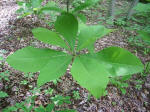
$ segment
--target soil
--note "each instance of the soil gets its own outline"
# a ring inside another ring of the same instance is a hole
[[[140,74],[134,74],[131,79],[126,82],[130,85],[126,88],[127,92],[126,94],[122,94],[122,92],[115,86],[110,83],[107,87],[108,94],[105,96],[103,96],[99,99],[95,99],[92,95],[89,99],[89,94],[87,90],[83,88],[74,81],[69,71],[64,75],[66,76],[61,77],[61,81],[56,85],[51,82],[47,83],[43,86],[41,90],[42,92],[38,93],[38,97],[35,102],[35,105],[38,106],[41,104],[45,106],[47,105],[51,96],[47,96],[43,91],[51,87],[54,91],[53,95],[60,94],[64,96],[73,96],[73,91],[76,90],[80,92],[80,98],[78,99],[71,98],[71,104],[67,105],[63,105],[64,108],[71,109],[75,109],[79,112],[150,112],[150,74],[143,78]],[[3,53],[3,57],[6,58],[15,51],[24,47],[30,45],[38,47],[48,47],[54,49],[60,49],[60,48],[40,43],[40,42],[34,39],[30,29],[37,27],[45,27],[51,29],[50,27],[41,20],[40,20],[35,16],[29,16],[21,19],[17,19],[17,16],[15,12],[18,8],[15,0],[1,0],[0,3],[0,51],[5,49],[6,53]],[[8,93],[9,97],[4,98],[0,100],[0,111],[6,107],[13,105],[17,102],[23,101],[29,97],[32,93],[30,91],[29,85],[33,85],[32,89],[36,87],[36,83],[38,75],[36,72],[33,77],[29,80],[30,84],[25,85],[21,85],[20,82],[26,79],[21,72],[17,71],[13,69],[6,63],[3,65],[1,65],[0,73],[9,70],[10,72],[10,78],[9,76],[10,81],[4,81],[0,82],[0,90]],[[126,39],[132,35],[136,35],[136,32],[128,31],[120,27],[114,32],[97,41],[95,44],[95,50],[98,51],[110,46],[118,46],[126,49],[130,51],[140,58],[144,64],[150,59],[150,54],[145,55],[142,48],[138,48],[134,46],[131,46]],[[98,15],[92,16],[91,17],[87,14],[89,17],[88,25],[92,23],[96,24],[99,22]],[[137,85],[136,79],[143,81],[142,88],[138,90],[135,86]],[[116,2],[120,8],[122,5],[121,1]],[[61,109],[63,107],[56,107],[57,109]],[[125,4],[128,1],[124,0]],[[107,15],[104,12],[103,15]],[[108,4],[103,4],[106,5]]]

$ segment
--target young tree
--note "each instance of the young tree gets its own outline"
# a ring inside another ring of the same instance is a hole
[[[140,0],[133,0],[129,8],[126,18],[127,20],[130,19],[130,18],[132,15],[134,11],[133,9],[137,4],[139,1]]]
[[[109,17],[110,17],[113,23],[114,19],[115,13],[115,4],[116,0],[110,0],[109,3],[110,1],[109,6],[108,18]]]

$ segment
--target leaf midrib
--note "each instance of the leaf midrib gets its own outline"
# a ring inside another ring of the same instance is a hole
[[[19,59],[16,60],[24,60],[29,59],[27,60],[38,59],[44,59],[53,58],[65,56],[69,56],[67,54],[66,55],[62,55],[52,56],[47,57],[49,56],[44,57],[40,57],[36,58],[38,57],[34,58],[30,57],[26,57]]]
[[[95,57],[90,57],[93,58],[95,60],[97,60],[98,59],[100,62],[108,64],[114,64],[115,66],[115,64],[119,65],[130,66],[134,66],[141,67],[142,65],[141,66],[130,64],[126,64],[120,63],[122,64],[118,63],[117,63],[110,61],[104,60],[106,61],[100,60],[97,56]],[[95,59],[96,57],[97,59]],[[100,55],[100,57],[101,57],[101,56]],[[102,56],[102,58],[103,58],[103,57]]]

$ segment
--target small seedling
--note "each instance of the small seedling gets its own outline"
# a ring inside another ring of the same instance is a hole
[[[119,90],[120,88],[120,91],[123,93],[121,94],[126,94],[126,89],[124,89],[128,87],[128,83],[124,82],[130,79],[131,77],[131,75],[127,75],[125,76],[115,78],[111,78],[110,82],[116,86],[116,88],[117,86]]]
[[[127,24],[124,18],[119,18],[113,23],[116,25],[121,26],[121,27],[126,25]]]
[[[33,85],[29,85],[30,90],[32,87],[33,89]]]
[[[48,88],[50,89],[44,91],[46,95],[47,94],[52,95],[54,90],[52,88]]]
[[[23,82],[22,80],[20,84],[25,85],[29,84],[28,83],[28,81],[27,80],[23,80]]]
[[[34,95],[32,96],[34,96],[38,95],[41,91],[40,92],[40,88],[36,88],[36,87],[32,90],[29,91]]]
[[[112,105],[115,106],[116,106],[117,103],[113,101],[112,100]]]
[[[142,30],[139,30],[138,33],[138,35],[134,37],[130,37],[128,38],[128,42],[132,45],[140,47],[144,49],[143,51],[145,52],[142,52],[146,55],[150,53],[150,47],[149,49],[150,43],[150,32]]]
[[[56,104],[57,105],[61,105],[65,103],[70,104],[70,97],[65,97],[58,95],[52,98],[52,103],[47,105],[46,107],[45,107],[41,105],[37,108],[35,108],[34,103],[37,96],[32,96],[28,98],[28,99],[20,103],[16,103],[14,106],[8,107],[2,110],[4,111],[1,112],[15,112],[13,111],[17,112],[15,111],[32,112],[30,111],[37,112],[54,112]],[[74,110],[69,110],[65,109],[67,110],[55,111],[56,112],[77,112]]]
[[[54,102],[55,105],[63,105],[65,103],[70,104],[71,103],[70,98],[70,96],[66,96],[66,97],[59,95],[57,95],[54,97],[49,98],[53,101],[51,102]]]
[[[142,86],[143,83],[145,83],[141,80],[136,80],[136,84],[135,88],[138,90],[141,90]]]
[[[33,110],[34,104],[34,103],[36,96],[32,96],[34,97],[30,97],[26,100],[20,103],[16,103],[14,106],[8,107],[2,110],[4,111],[1,112],[12,112],[16,111],[14,112],[20,111],[27,112],[31,112]]]
[[[32,73],[26,73],[24,74],[25,78],[29,78],[28,79],[32,78],[34,74]]]
[[[9,96],[8,95],[6,92],[0,91],[0,98],[4,98]]]
[[[53,110],[55,106],[54,104],[49,104],[45,107],[44,108],[41,104],[40,107],[34,109],[36,110],[33,111],[38,112],[53,112]]]
[[[5,71],[5,72],[0,73],[0,81],[5,80],[5,81],[9,81],[10,72],[9,71]]]
[[[146,77],[150,72],[150,62],[146,62],[148,63],[145,63],[144,69],[141,73],[141,76]]]
[[[141,90],[142,86],[143,85],[137,84],[135,88],[138,90]]]
[[[2,61],[4,59],[0,54],[0,61]],[[0,64],[1,64],[1,63],[0,62]]]
[[[56,80],[52,80],[55,86],[56,85],[58,84],[56,83],[63,81],[60,79],[54,79]]]
[[[73,98],[77,99],[76,100],[80,99],[80,96],[79,91],[73,91]]]
[[[8,52],[4,50],[0,50],[0,65],[2,65],[2,67],[5,63],[5,61],[4,54]]]

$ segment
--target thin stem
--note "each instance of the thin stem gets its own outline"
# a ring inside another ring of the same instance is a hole
[[[70,66],[71,64],[71,67],[73,63],[76,57],[77,56],[73,56]]]
[[[66,2],[67,8],[67,12],[69,12],[69,0],[67,0],[67,4]]]
[[[74,50],[74,55],[77,55],[77,51],[78,43],[78,37],[75,41]]]
[[[110,0],[109,3],[109,8],[108,17],[112,20],[110,21],[114,22],[115,12],[115,6],[116,0]]]
[[[145,72],[150,72],[148,70],[150,62],[149,61],[145,68]]]
[[[139,0],[133,0],[128,11],[126,18],[126,20],[131,19],[129,18],[133,15],[134,11],[133,8],[138,4]]]

